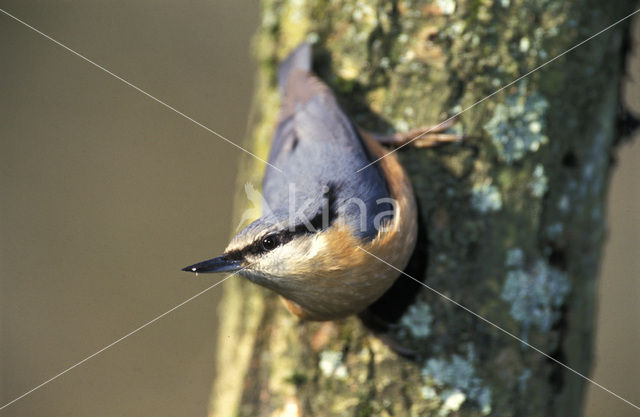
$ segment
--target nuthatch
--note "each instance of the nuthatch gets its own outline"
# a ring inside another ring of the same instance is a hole
[[[379,298],[397,280],[398,272],[367,253],[367,251],[403,271],[415,247],[417,230],[417,210],[410,181],[393,153],[372,164],[387,153],[378,142],[402,142],[404,137],[400,134],[389,138],[376,137],[357,130],[341,109],[329,88],[311,73],[311,47],[303,43],[279,66],[278,81],[283,100],[263,182],[264,201],[270,209],[236,235],[221,256],[186,267],[184,271],[204,273],[211,272],[236,271],[255,283],[271,289],[282,296],[289,310],[305,320],[332,320],[360,312]],[[292,207],[301,212],[302,216],[292,216]],[[292,201],[290,183],[295,187],[296,193]],[[447,142],[447,136],[433,140]]]

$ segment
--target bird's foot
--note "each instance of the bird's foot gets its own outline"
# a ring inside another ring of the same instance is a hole
[[[388,135],[384,135],[369,133],[370,137],[384,145],[397,147],[409,144],[420,148],[437,146],[442,144],[459,142],[465,139],[465,136],[446,133],[442,133],[454,125],[453,119],[451,119],[433,126],[426,126],[418,128],[405,132],[398,132]]]

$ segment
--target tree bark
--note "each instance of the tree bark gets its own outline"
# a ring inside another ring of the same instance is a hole
[[[397,152],[411,177],[422,217],[418,246],[407,272],[424,283],[587,376],[591,366],[596,280],[605,228],[605,198],[613,148],[619,135],[617,122],[628,22],[623,22],[478,104],[473,104],[631,12],[634,2],[626,0],[597,1],[593,0],[432,0],[380,1],[262,0],[263,17],[254,48],[260,65],[251,136],[247,144],[251,151],[266,159],[280,101],[275,83],[277,64],[304,39],[314,44],[314,71],[331,86],[346,112],[359,127],[376,132],[402,131],[428,124],[436,124],[464,110],[452,130],[469,137],[464,143],[431,149],[406,147]],[[585,380],[435,293],[402,276],[391,291],[362,316],[329,323],[301,322],[286,310],[275,295],[238,277],[226,282],[220,310],[219,347],[210,416],[482,416],[579,416],[582,408]],[[236,205],[238,214],[247,207],[243,184],[251,182],[259,189],[265,164],[249,158],[242,163]]]

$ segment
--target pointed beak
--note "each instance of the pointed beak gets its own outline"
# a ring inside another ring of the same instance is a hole
[[[188,266],[182,269],[182,271],[198,273],[205,273],[226,272],[239,270],[242,266],[242,261],[229,259],[226,255],[223,255],[218,257]]]

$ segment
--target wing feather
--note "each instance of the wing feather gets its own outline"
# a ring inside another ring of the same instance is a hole
[[[376,164],[360,172],[355,172],[372,161],[372,157],[357,130],[341,109],[331,91],[323,82],[303,68],[287,68],[286,85],[278,124],[272,143],[269,162],[283,171],[282,173],[268,166],[264,177],[263,188],[264,196],[271,210],[290,210],[291,201],[295,202],[295,211],[307,206],[304,212],[312,213],[322,207],[322,198],[329,184],[337,185],[336,205],[341,208],[337,212],[362,237],[373,237],[377,234],[373,222],[376,215],[392,207],[388,204],[379,204],[377,200],[389,196],[387,185]]]

